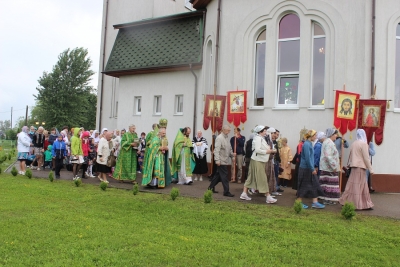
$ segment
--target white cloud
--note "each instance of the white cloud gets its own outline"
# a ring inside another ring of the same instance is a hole
[[[87,48],[93,63],[92,70],[96,72],[92,79],[91,84],[97,88],[100,50],[101,26],[103,0],[71,0],[67,1],[59,0],[48,0],[28,1],[14,0],[12,1],[2,1],[0,13],[0,120],[10,119],[10,112],[3,113],[11,108],[18,109],[34,105],[34,98],[32,94],[36,94],[37,81],[44,71],[51,71],[57,60],[60,53],[69,48],[82,47]],[[24,115],[25,111],[20,114],[15,112],[13,119]]]

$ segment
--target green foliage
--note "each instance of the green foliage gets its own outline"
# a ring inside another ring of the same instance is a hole
[[[0,166],[0,175],[2,172],[2,168]]]
[[[204,203],[211,203],[213,198],[213,194],[212,190],[207,190],[204,195]]]
[[[295,211],[297,214],[301,213],[303,209],[303,205],[301,201],[300,200],[296,200],[294,203],[293,207]]]
[[[6,131],[7,139],[8,140],[16,140],[17,138],[17,131],[12,129],[10,129]]]
[[[12,155],[9,153],[8,156],[8,160],[11,160]]]
[[[54,180],[54,175],[53,171],[50,171],[48,177],[48,178],[50,181],[51,182],[55,181]]]
[[[25,173],[25,177],[26,176],[30,179],[31,179],[33,175],[31,169],[27,169]]]
[[[175,201],[175,199],[179,196],[180,192],[178,188],[174,187],[175,188],[172,188],[170,192],[170,196],[173,201]]]
[[[13,166],[11,172],[11,173],[13,176],[17,176],[18,175],[18,171],[15,166]]]
[[[107,183],[102,181],[100,184],[100,188],[104,191],[107,189],[108,185]]]
[[[348,220],[350,220],[356,215],[355,208],[354,204],[351,202],[346,202],[343,206],[341,211],[341,215],[347,219]]]
[[[138,184],[134,184],[133,187],[133,195],[137,195],[139,192],[139,185]]]
[[[75,180],[74,179],[74,183],[76,187],[80,187],[82,184],[82,182],[80,178]]]
[[[95,89],[89,85],[89,83],[94,72],[90,69],[92,62],[88,55],[87,49],[81,48],[76,48],[71,50],[67,49],[59,55],[57,63],[53,68],[52,72],[44,72],[38,81],[40,85],[36,88],[38,93],[34,96],[37,102],[35,107],[32,111],[31,117],[37,121],[45,121],[47,125],[54,126],[60,128],[64,125],[77,125],[85,127],[86,129],[95,128],[95,116],[97,99],[95,93]]]

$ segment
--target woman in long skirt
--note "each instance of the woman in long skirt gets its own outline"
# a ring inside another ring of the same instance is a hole
[[[243,193],[241,194],[240,199],[247,200],[251,200],[251,198],[247,195],[248,191],[248,187],[259,191],[259,193],[264,193],[266,196],[266,203],[271,204],[275,203],[277,200],[270,195],[267,177],[266,170],[266,163],[269,158],[269,154],[276,152],[270,149],[270,147],[265,140],[266,130],[264,126],[260,125],[253,130],[257,135],[253,139],[252,150],[253,152],[251,157],[248,175],[247,179],[244,185]]]
[[[317,172],[314,167],[314,152],[312,143],[316,140],[316,130],[309,130],[304,136],[306,140],[303,145],[301,155],[301,159],[299,168],[298,181],[298,189],[297,194],[298,200],[302,201],[303,198],[312,198],[312,208],[322,209],[326,206],[318,202],[317,197],[325,195],[320,186],[317,175]],[[302,203],[304,210],[309,207],[303,203]]]
[[[365,132],[363,129],[357,129],[357,140],[351,145],[350,150],[350,157],[349,161],[351,169],[350,176],[346,185],[345,191],[342,196],[339,200],[339,203],[343,205],[347,202],[352,202],[355,206],[357,210],[371,210],[374,205],[371,200],[371,199],[367,182],[365,178],[367,169],[373,174],[372,166],[369,160],[368,144]]]

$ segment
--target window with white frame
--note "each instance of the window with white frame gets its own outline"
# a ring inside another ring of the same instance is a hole
[[[142,100],[141,96],[137,96],[135,97],[134,98],[134,115],[141,115],[141,110]]]
[[[312,92],[311,103],[312,106],[324,106],[325,72],[325,33],[321,26],[316,23],[313,23],[313,32],[312,65],[313,63],[312,72],[312,87],[311,94]]]
[[[253,100],[254,98],[253,105],[256,106],[264,106],[264,85],[265,79],[266,45],[266,30],[263,30],[258,36],[255,45],[255,76],[254,89]]]
[[[278,54],[277,79],[277,106],[298,106],[298,99],[299,91],[298,93],[299,76],[300,54],[300,18],[295,14],[286,14],[281,20],[279,24]]]
[[[395,95],[394,108],[398,109],[399,107],[400,109],[400,24],[398,24],[396,30],[396,48],[395,67]]]
[[[155,96],[154,99],[154,115],[161,115],[161,107],[162,97],[160,96]]]
[[[183,114],[183,95],[176,95],[175,98],[175,108],[174,113],[175,115],[179,115]]]

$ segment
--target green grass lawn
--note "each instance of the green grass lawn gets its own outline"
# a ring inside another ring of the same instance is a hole
[[[131,191],[109,188],[103,192],[99,187],[86,184],[76,188],[71,181],[56,181],[52,183],[45,179],[29,179],[25,177],[0,174],[0,266],[211,266],[398,266],[400,254],[400,221],[389,219],[358,215],[351,221],[344,220],[339,214],[318,210],[308,210],[296,215],[292,208],[252,204],[233,201],[216,201],[205,205],[201,199],[179,197],[173,202],[168,195],[139,192],[135,197]]]
[[[17,155],[16,141],[6,140],[0,140],[0,157],[2,157],[4,155],[12,154],[13,149],[15,152],[14,156],[13,154],[10,160],[7,158],[4,162],[0,161],[0,167],[2,170],[3,173],[7,168],[11,164],[16,161]]]

